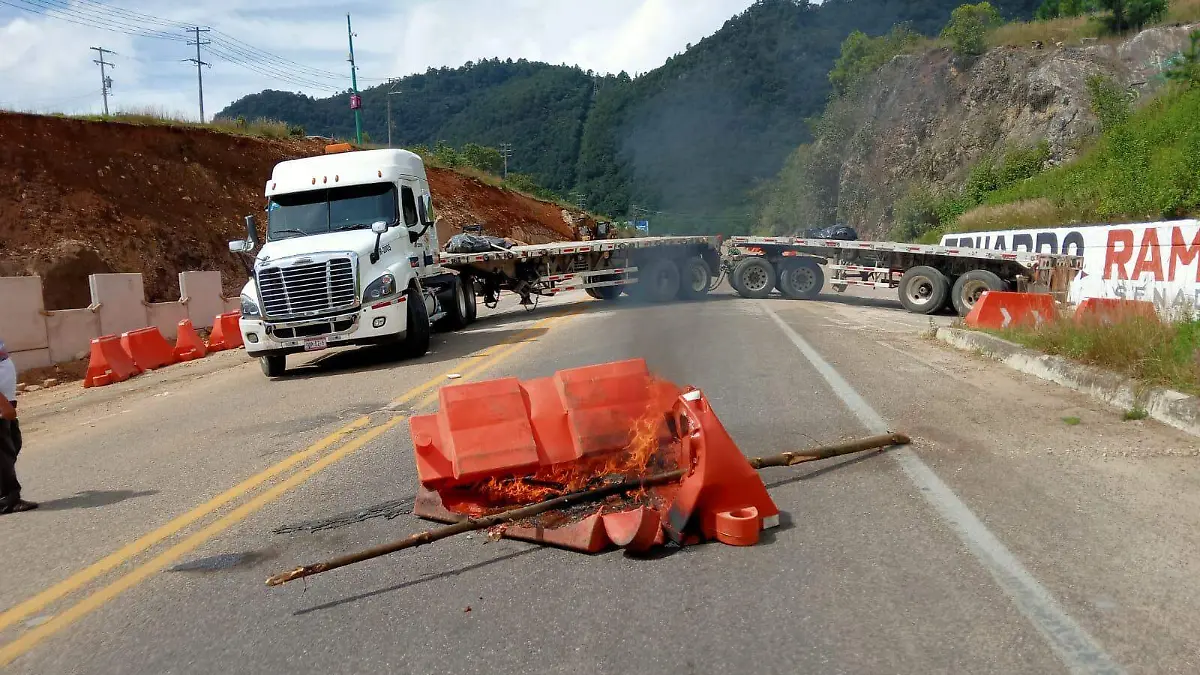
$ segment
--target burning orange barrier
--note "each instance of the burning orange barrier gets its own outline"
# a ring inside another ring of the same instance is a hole
[[[421,488],[414,511],[420,516],[449,521],[494,513],[572,493],[687,468],[681,480],[612,496],[602,503],[539,515],[536,520],[510,527],[507,534],[592,551],[609,543],[646,548],[669,537],[681,543],[689,536],[715,537],[715,516],[720,509],[757,508],[759,526],[779,515],[760,480],[718,421],[700,392],[652,376],[642,359],[561,371],[550,377],[521,382],[513,378],[448,386],[440,390],[441,408],[438,414],[414,417],[410,421]]]

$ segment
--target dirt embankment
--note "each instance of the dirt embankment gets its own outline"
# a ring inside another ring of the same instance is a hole
[[[179,298],[177,273],[192,270],[221,270],[229,295],[235,294],[246,276],[240,261],[228,251],[227,241],[244,236],[242,217],[264,209],[263,187],[277,161],[319,153],[324,146],[308,140],[269,140],[234,136],[205,129],[93,122],[34,115],[0,113],[0,276],[37,274],[43,277],[47,310],[82,307],[90,303],[87,275],[106,272],[142,272],[150,301],[167,301]],[[439,233],[443,241],[467,224],[481,223],[489,234],[512,237],[533,243],[576,238],[558,206],[534,200],[447,170],[429,168],[429,180],[442,225]]]

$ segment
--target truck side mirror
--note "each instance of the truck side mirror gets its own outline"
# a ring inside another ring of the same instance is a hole
[[[236,240],[228,242],[229,250],[234,253],[247,253],[251,248],[250,242],[243,240]]]
[[[381,234],[386,233],[389,228],[389,224],[385,221],[381,220],[380,221],[376,221],[371,224],[371,231],[377,234]]]
[[[251,251],[258,247],[260,243],[258,235],[257,224],[255,217],[252,215],[247,215],[244,220],[247,231],[247,240],[251,245]]]

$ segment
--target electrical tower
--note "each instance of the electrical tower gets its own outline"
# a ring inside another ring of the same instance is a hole
[[[101,47],[91,47],[90,49],[98,53],[99,58],[93,61],[100,66],[102,85],[102,94],[104,105],[104,114],[106,118],[109,114],[108,98],[112,85],[112,79],[106,73],[105,67],[115,68],[114,63],[106,62],[104,58],[106,53],[112,55],[118,55],[114,52]]]
[[[210,29],[196,26],[195,27],[184,29],[188,32],[194,33],[195,37],[194,41],[186,42],[190,46],[194,45],[196,48],[196,57],[182,60],[185,62],[195,63],[197,69],[198,83],[199,113],[200,121],[203,124],[205,120],[202,73],[202,67],[212,67],[207,63],[201,60],[201,47],[211,43],[201,39],[201,33],[209,32]]]
[[[503,175],[504,179],[507,179],[508,167],[508,161],[512,154],[512,147],[511,143],[502,143],[500,146],[500,151],[504,160],[504,164]]]

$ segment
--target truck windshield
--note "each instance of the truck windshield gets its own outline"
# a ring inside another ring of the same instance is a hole
[[[268,239],[271,240],[354,229],[368,229],[373,222],[382,220],[394,225],[397,221],[397,200],[395,186],[389,183],[377,183],[276,195],[269,201]]]

